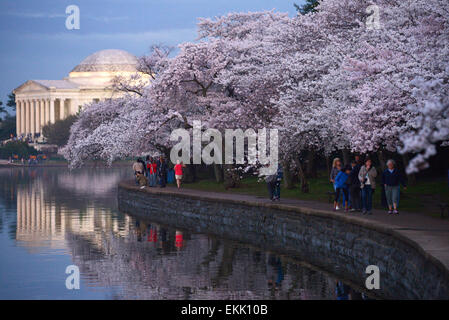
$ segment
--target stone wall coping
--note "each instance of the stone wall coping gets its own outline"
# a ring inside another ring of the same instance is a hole
[[[133,181],[124,181],[119,183],[119,188],[142,193],[150,193],[154,195],[173,196],[177,197],[207,201],[245,205],[253,207],[277,209],[285,212],[288,218],[295,219],[295,215],[291,213],[296,213],[330,219],[336,219],[351,224],[369,229],[395,237],[399,240],[408,244],[445,273],[449,278],[449,246],[442,249],[436,248],[434,250],[424,249],[425,246],[429,247],[429,239],[425,237],[426,233],[433,238],[437,238],[445,243],[449,241],[448,236],[431,234],[432,230],[428,231],[420,231],[419,236],[407,232],[407,228],[402,228],[377,221],[371,221],[362,217],[345,215],[336,212],[287,204],[267,202],[262,202],[256,196],[237,194],[230,194],[189,189],[178,189],[169,187],[164,189],[147,187],[143,189],[135,185]],[[437,224],[443,224],[443,230],[449,232],[449,228],[446,230],[447,221],[436,221]]]

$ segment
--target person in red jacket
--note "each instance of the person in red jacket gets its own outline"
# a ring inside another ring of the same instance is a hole
[[[153,157],[148,165],[149,177],[149,183],[150,187],[156,187],[157,181],[157,163]]]
[[[174,167],[175,173],[175,177],[177,184],[178,190],[181,186],[181,183],[183,175],[183,168],[185,168],[185,165],[181,162],[178,160],[176,165]]]

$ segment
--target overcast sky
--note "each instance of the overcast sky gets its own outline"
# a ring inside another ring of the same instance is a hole
[[[196,23],[198,17],[213,17],[232,12],[244,12],[276,9],[276,11],[287,12],[292,16],[296,14],[293,4],[295,0],[77,0],[0,0],[0,36],[1,40],[0,63],[0,100],[6,103],[8,93],[26,81],[32,79],[63,79],[80,62],[91,53],[105,49],[122,49],[130,52],[137,56],[145,54],[152,43],[163,43],[174,45],[196,39]],[[79,30],[67,30],[65,26],[66,16],[66,7],[73,4],[79,6],[81,21]],[[302,0],[296,0],[297,4],[302,2]]]

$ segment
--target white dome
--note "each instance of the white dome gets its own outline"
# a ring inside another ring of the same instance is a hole
[[[136,66],[138,61],[136,57],[130,53],[123,50],[113,49],[109,49],[105,50],[99,51],[90,55],[86,58],[77,66],[71,72],[85,72],[108,71],[136,71]]]

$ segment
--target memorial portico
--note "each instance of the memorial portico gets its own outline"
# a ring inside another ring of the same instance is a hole
[[[136,73],[137,57],[125,51],[112,49],[99,51],[89,56],[71,71],[68,76],[62,80],[29,80],[14,90],[16,101],[16,126],[17,136],[34,136],[42,132],[42,128],[49,123],[54,123],[77,113],[88,103],[121,97],[123,93],[115,91],[112,87],[112,80],[117,76],[131,76]]]

